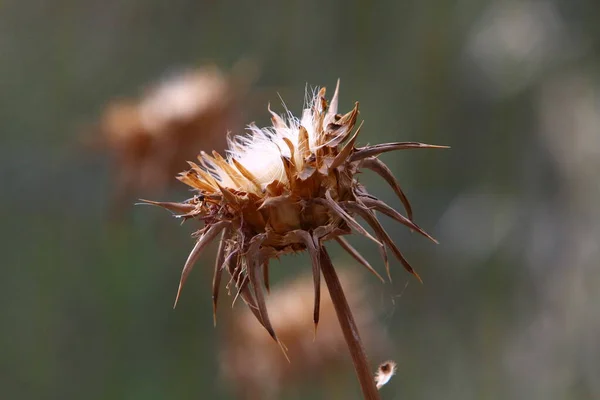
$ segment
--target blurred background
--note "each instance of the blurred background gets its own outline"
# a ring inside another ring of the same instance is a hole
[[[337,78],[341,78],[340,112],[361,101],[362,144],[406,140],[449,145],[451,150],[404,151],[380,157],[391,167],[413,205],[416,221],[441,242],[437,246],[387,220],[382,221],[426,283],[422,286],[393,261],[393,283],[382,284],[332,245],[334,263],[356,270],[372,288],[380,322],[394,345],[386,357],[398,362],[398,374],[382,391],[383,399],[600,399],[600,155],[600,2],[590,0],[368,1],[270,2],[259,4],[190,0],[72,1],[0,1],[0,201],[2,266],[0,270],[0,389],[5,399],[233,399],[235,392],[219,370],[223,331],[231,312],[231,297],[222,296],[217,328],[213,328],[210,292],[214,248],[206,252],[188,281],[176,311],[172,306],[181,268],[193,243],[189,234],[200,226],[192,221],[182,226],[162,209],[132,205],[140,195],[132,194],[119,218],[111,211],[114,191],[114,154],[86,146],[108,104],[119,98],[138,99],[147,87],[175,71],[212,64],[227,72],[254,69],[230,128],[241,134],[244,122],[268,123],[267,103],[282,114],[280,94],[293,114],[301,113],[305,87],[328,86],[331,94]],[[287,256],[271,265],[274,284],[309,270],[307,256]],[[331,398],[318,382],[307,381],[280,394],[280,399]],[[371,193],[400,209],[400,203],[380,177],[364,172]],[[173,178],[173,185],[153,195],[152,199],[175,201],[190,197],[185,187]],[[380,272],[384,272],[376,248],[360,238],[352,241]],[[359,398],[358,385],[351,368],[338,383],[349,388],[347,398]]]

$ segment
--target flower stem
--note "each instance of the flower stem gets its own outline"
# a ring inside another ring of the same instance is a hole
[[[337,275],[330,258],[325,248],[321,246],[320,253],[320,262],[322,271],[343,333],[350,352],[355,369],[365,400],[379,400],[380,397],[373,378],[368,360],[355,322]]]

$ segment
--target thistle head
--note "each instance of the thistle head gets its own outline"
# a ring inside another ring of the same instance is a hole
[[[222,271],[227,270],[241,297],[272,337],[277,338],[267,313],[262,284],[268,285],[268,267],[270,259],[287,253],[307,251],[311,258],[315,291],[314,324],[319,321],[320,275],[324,242],[335,240],[361,264],[380,277],[370,264],[342,237],[353,232],[366,236],[378,246],[389,274],[386,250],[390,249],[407,271],[420,279],[377,219],[376,211],[405,225],[432,240],[413,220],[410,204],[390,170],[378,157],[381,153],[403,149],[444,147],[412,142],[399,142],[357,147],[362,124],[358,127],[359,104],[345,114],[338,113],[339,83],[330,102],[326,101],[324,88],[316,92],[299,119],[287,112],[283,117],[270,110],[272,126],[265,128],[249,125],[249,135],[230,138],[227,156],[202,152],[198,157],[198,163],[189,162],[191,169],[180,174],[179,179],[195,190],[195,197],[181,203],[152,203],[174,211],[182,218],[203,220],[205,227],[197,232],[198,239],[183,268],[178,294],[200,253],[208,243],[221,236],[213,286],[213,299],[216,303]],[[363,169],[372,170],[382,177],[401,199],[406,212],[405,216],[370,194],[357,178],[357,173]],[[373,229],[373,236],[356,220],[360,217]]]

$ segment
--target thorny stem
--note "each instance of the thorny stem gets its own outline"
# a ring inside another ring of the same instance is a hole
[[[363,394],[365,400],[379,400],[380,396],[372,376],[368,360],[355,322],[336,272],[332,264],[329,256],[325,248],[321,246],[320,253],[320,260],[322,272],[325,280],[343,333],[350,352],[355,369]]]

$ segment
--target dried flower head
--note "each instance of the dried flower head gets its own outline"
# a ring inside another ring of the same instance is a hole
[[[266,300],[272,325],[281,341],[285,343],[292,363],[288,363],[249,309],[237,307],[225,322],[226,329],[221,336],[220,367],[222,378],[235,388],[240,398],[281,398],[283,388],[319,381],[325,384],[338,383],[329,381],[327,378],[345,370],[348,358],[344,351],[346,343],[336,318],[334,305],[329,295],[324,293],[321,300],[321,319],[318,335],[312,336],[313,285],[312,276],[305,274],[274,286]],[[380,357],[390,352],[392,345],[385,328],[379,321],[381,310],[374,306],[372,295],[363,275],[347,268],[341,268],[338,273],[366,349],[370,354]]]
[[[376,372],[375,376],[375,380],[377,389],[379,389],[389,382],[390,379],[395,375],[397,367],[396,363],[393,361],[387,361],[381,364],[380,364]]]
[[[171,177],[186,167],[184,160],[192,158],[203,148],[225,149],[226,143],[226,131],[237,126],[235,119],[238,99],[243,90],[241,83],[232,76],[227,76],[215,67],[209,66],[202,68],[189,70],[172,75],[148,89],[139,100],[121,100],[110,103],[107,107],[99,124],[101,138],[97,139],[115,158],[115,169],[116,193],[118,201],[125,200],[132,191],[158,192],[165,189],[171,181]]]
[[[355,231],[369,238],[379,247],[388,274],[387,249],[391,250],[407,271],[420,279],[377,219],[376,211],[394,219],[430,239],[435,240],[413,222],[410,205],[388,167],[376,157],[382,153],[404,149],[444,147],[412,142],[399,142],[360,147],[355,146],[361,128],[354,130],[358,115],[358,103],[345,115],[338,114],[339,81],[330,104],[326,101],[324,87],[315,94],[299,120],[288,113],[284,118],[271,111],[273,127],[262,129],[250,124],[250,136],[240,136],[230,139],[228,157],[224,158],[215,151],[210,155],[204,152],[198,156],[199,164],[190,162],[191,169],[178,177],[181,181],[196,190],[196,196],[182,203],[149,202],[177,212],[184,219],[194,218],[204,221],[205,227],[197,232],[198,239],[183,268],[176,301],[195,262],[208,244],[221,235],[213,283],[213,304],[215,311],[222,271],[226,269],[234,282],[241,298],[247,303],[257,319],[275,340],[280,344],[268,314],[262,284],[268,288],[268,267],[270,259],[288,253],[308,251],[312,264],[314,287],[314,302],[313,319],[316,330],[320,309],[320,278],[322,272],[333,300],[365,394],[376,392],[369,367],[341,287],[324,245],[327,240],[335,240],[359,262],[375,274],[374,268],[342,237]],[[399,196],[407,212],[407,217],[370,194],[356,178],[360,169],[370,169],[383,177]],[[357,220],[359,216],[375,231],[373,237]]]

